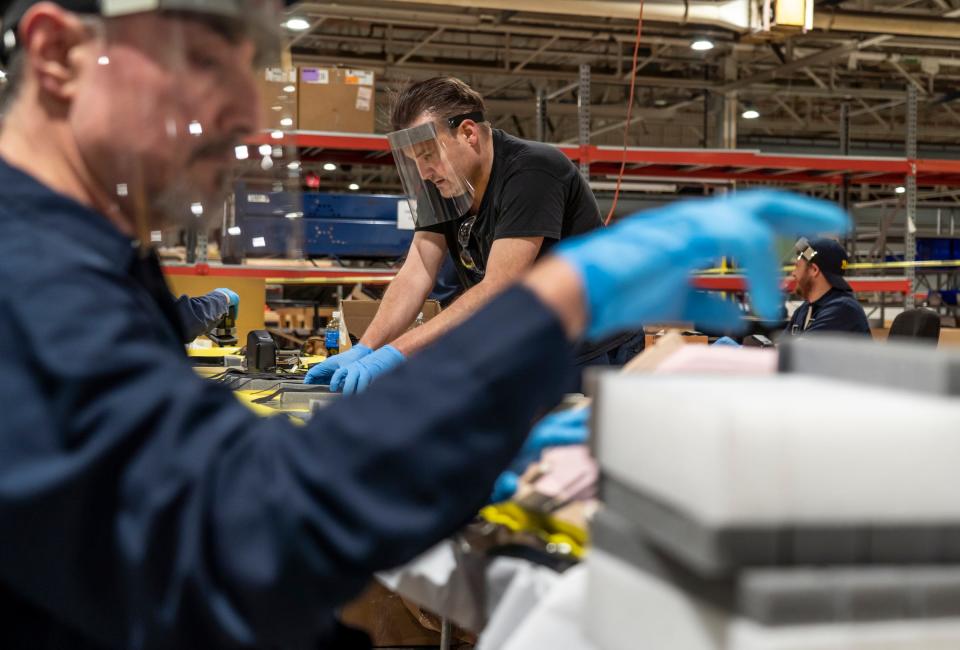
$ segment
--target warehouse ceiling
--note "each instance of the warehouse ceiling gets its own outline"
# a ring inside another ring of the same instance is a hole
[[[842,105],[848,105],[853,152],[903,156],[907,84],[918,88],[921,155],[960,158],[960,0],[823,0],[816,3],[814,30],[758,32],[714,20],[699,25],[664,16],[656,7],[683,6],[684,2],[651,3],[640,44],[637,86],[629,143],[640,147],[706,147],[736,146],[776,150],[837,151]],[[622,143],[636,30],[636,2],[594,2],[590,0],[439,2],[391,0],[353,0],[349,2],[307,2],[292,6],[290,15],[308,19],[311,28],[290,36],[294,61],[301,64],[345,65],[377,71],[379,130],[386,131],[389,94],[407,82],[439,74],[458,75],[486,95],[493,122],[524,137],[537,137],[537,95],[547,98],[546,140],[576,143],[579,133],[577,111],[581,65],[590,67],[590,141],[595,144]],[[724,134],[722,116],[725,97],[728,111],[736,110],[735,133]],[[696,52],[689,45],[698,38],[712,41],[714,49]],[[750,121],[739,116],[746,108],[754,108],[761,116]],[[740,4],[697,2],[697,9]],[[613,7],[618,18],[592,15]]]

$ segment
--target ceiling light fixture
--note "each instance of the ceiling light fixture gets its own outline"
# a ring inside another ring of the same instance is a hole
[[[294,31],[304,31],[310,28],[310,23],[306,20],[302,18],[291,18],[286,21],[285,25],[287,29]]]

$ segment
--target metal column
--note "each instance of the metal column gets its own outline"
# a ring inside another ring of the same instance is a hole
[[[187,264],[196,264],[197,239],[197,233],[196,228],[191,225],[185,229],[185,260]]]
[[[917,195],[916,169],[915,164],[917,157],[917,88],[911,84],[907,86],[907,122],[906,155],[910,167],[906,181],[906,221],[904,235],[904,244],[905,248],[904,259],[908,264],[916,261],[916,229]],[[910,290],[905,300],[905,309],[915,308],[916,277],[916,269],[911,265],[906,268],[906,276],[910,283]]]
[[[849,105],[845,101],[841,107],[840,130],[840,152],[842,156],[850,156],[850,115]],[[842,178],[840,204],[844,211],[850,213],[850,184],[849,174],[844,174]],[[845,247],[855,262],[856,256],[856,246],[857,242],[855,221],[852,225],[851,231],[848,235]]]
[[[206,228],[201,226],[197,232],[197,238],[196,247],[197,245],[196,262],[199,263],[206,264],[208,261],[208,232]]]
[[[536,107],[536,139],[541,142],[546,142],[547,138],[547,100],[545,91],[541,89],[537,92]]]
[[[739,94],[735,91],[725,93],[722,97],[716,132],[718,140],[718,148],[733,149],[737,148],[737,131],[739,115]],[[737,80],[737,71],[735,53],[731,52],[725,58],[723,62],[722,71],[725,82],[733,82]]]
[[[582,148],[590,144],[591,122],[590,113],[591,91],[591,70],[589,64],[581,64],[579,70],[578,114],[579,122],[579,143]],[[589,180],[590,172],[588,159],[581,158],[580,165],[580,170],[584,177]]]

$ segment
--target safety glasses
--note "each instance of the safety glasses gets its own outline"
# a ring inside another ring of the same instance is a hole
[[[801,258],[810,263],[817,254],[816,250],[812,248],[809,242],[806,238],[800,238],[796,243],[794,248],[797,254],[797,260],[802,259]]]

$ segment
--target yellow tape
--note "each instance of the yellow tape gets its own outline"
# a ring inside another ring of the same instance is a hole
[[[333,278],[315,277],[293,278],[265,278],[265,284],[286,285],[330,285],[347,284],[378,283],[388,283],[393,277],[381,275],[375,275],[371,276],[350,276]]]
[[[845,264],[844,269],[849,270],[873,270],[919,268],[960,268],[960,260],[926,260],[922,261],[907,262],[903,261],[875,263],[859,263]],[[729,275],[742,273],[742,269],[729,269],[725,267],[715,267],[701,271],[696,275]],[[794,270],[795,265],[784,265],[781,270],[788,273]]]
[[[213,358],[238,355],[241,348],[229,346],[227,347],[197,348],[188,348],[187,351],[188,356],[192,357],[207,358]]]
[[[503,526],[514,532],[532,533],[547,544],[565,545],[570,548],[570,554],[579,559],[583,557],[588,540],[588,533],[578,527],[545,514],[529,511],[514,503],[506,502],[485,507],[479,513],[481,518],[491,523]]]

